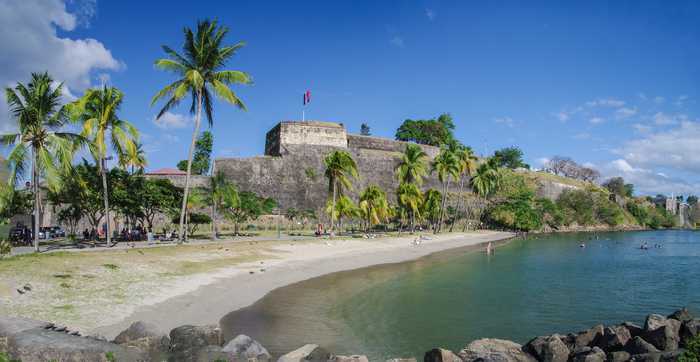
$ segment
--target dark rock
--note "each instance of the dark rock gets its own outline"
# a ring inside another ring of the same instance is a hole
[[[424,358],[424,362],[462,362],[462,359],[451,351],[445,349],[437,348],[429,351],[425,353]]]
[[[633,355],[651,353],[660,351],[657,348],[640,337],[636,335],[625,347],[626,351]]]
[[[123,331],[114,339],[113,343],[137,348],[145,352],[150,356],[152,360],[159,360],[163,353],[168,351],[170,344],[170,338],[156,326],[146,322],[138,321],[131,324],[127,329]]]
[[[534,356],[541,362],[563,362],[567,361],[570,352],[567,346],[556,334],[552,336],[537,337],[528,342],[523,348],[524,351]]]
[[[667,318],[672,319],[679,320],[677,321],[684,322],[689,321],[693,319],[693,317],[686,307],[676,311],[669,315]]]
[[[219,328],[213,325],[203,326],[184,325],[171,330],[170,335],[170,347],[171,355],[169,360],[176,361],[195,361],[198,359],[200,350],[204,349],[204,347],[212,345],[217,346],[221,346],[221,332]]]
[[[7,338],[7,353],[11,359],[25,361],[107,361],[108,355],[112,356],[118,361],[143,361],[147,359],[145,355],[137,350],[111,343],[90,338],[79,337],[42,328],[36,328],[18,332]]]
[[[604,362],[606,359],[606,355],[603,350],[596,346],[591,348],[589,347],[579,347],[573,354],[571,360],[575,362]]]
[[[626,362],[631,360],[631,356],[628,352],[622,351],[614,351],[616,352],[612,352],[607,355],[607,362]]]
[[[253,361],[266,362],[271,360],[271,357],[268,351],[259,343],[248,336],[244,335],[239,335],[227,343],[222,350],[228,357],[230,359],[245,361]]]
[[[459,352],[459,357],[465,361],[476,361],[487,362],[491,361],[508,362],[534,362],[536,359],[522,350],[522,346],[514,342],[500,339],[481,339],[472,342]]]
[[[598,340],[597,345],[605,351],[616,351],[621,350],[628,343],[631,338],[631,334],[627,328],[623,326],[614,326],[605,328],[603,336]]]
[[[631,360],[637,362],[672,362],[677,361],[679,356],[683,353],[683,350],[675,350],[677,351],[662,352],[658,352],[635,355],[633,355]]]
[[[643,336],[644,332],[644,329],[640,326],[634,323],[630,322],[625,322],[621,324],[623,327],[627,328],[630,333],[632,338],[636,337],[637,336]]]
[[[367,356],[363,355],[352,355],[350,356],[334,356],[328,361],[331,362],[369,362]]]
[[[326,350],[322,348],[315,344],[307,344],[296,350],[290,352],[280,357],[277,362],[327,362],[331,358],[331,354]]]
[[[663,320],[656,318],[652,320],[645,324],[645,330],[644,339],[655,346],[657,348],[664,351],[670,351],[678,349],[680,341],[680,332],[681,322],[674,319],[667,319],[662,316]]]
[[[683,323],[680,331],[681,343],[682,346],[686,346],[689,341],[700,334],[700,319],[694,319]]]
[[[576,336],[575,341],[575,347],[592,346],[596,345],[598,339],[602,337],[604,333],[604,325],[598,325],[588,330],[581,332]]]

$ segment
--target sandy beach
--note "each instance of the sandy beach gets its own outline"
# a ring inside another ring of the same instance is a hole
[[[323,240],[313,243],[291,242],[279,245],[267,250],[265,256],[257,260],[240,264],[204,274],[178,278],[165,288],[159,288],[160,292],[142,300],[137,307],[124,309],[126,313],[120,321],[90,329],[89,333],[98,334],[111,338],[137,320],[152,322],[167,330],[185,324],[217,324],[222,317],[230,312],[250,305],[274,289],[297,282],[330,273],[388,263],[395,263],[416,259],[436,252],[513,237],[513,233],[484,231],[482,232],[458,233],[435,236],[429,233],[419,246],[411,244],[415,236],[374,239]]]

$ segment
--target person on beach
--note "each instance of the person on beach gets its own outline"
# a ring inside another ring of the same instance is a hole
[[[488,255],[492,255],[493,253],[493,251],[492,242],[488,242],[486,249],[486,254]]]

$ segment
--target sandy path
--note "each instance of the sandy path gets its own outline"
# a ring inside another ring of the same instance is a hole
[[[261,262],[240,265],[204,275],[188,277],[171,290],[157,298],[147,300],[130,315],[118,323],[96,328],[90,332],[112,338],[135,321],[140,320],[154,323],[166,331],[183,324],[217,324],[222,317],[232,311],[251,305],[272,290],[287,285],[326,274],[381,264],[402,262],[419,258],[440,251],[513,237],[513,233],[483,231],[435,236],[427,234],[430,240],[424,240],[420,246],[409,245],[415,236],[403,238],[332,240],[325,244],[286,244],[276,247],[271,253],[271,257]]]

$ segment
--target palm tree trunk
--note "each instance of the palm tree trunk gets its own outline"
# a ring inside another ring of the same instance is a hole
[[[332,204],[331,215],[331,231],[334,231],[334,218],[336,211],[336,206],[335,208],[336,202],[337,186],[334,179],[332,184],[333,190]]]
[[[40,212],[40,189],[38,183],[38,177],[37,158],[36,149],[33,149],[32,175],[33,180],[34,198],[34,236],[33,234],[35,252],[39,252],[39,236]]]
[[[462,204],[461,200],[463,196],[464,177],[460,175],[460,185],[459,192],[457,200],[457,205],[455,218],[459,217],[460,213],[461,205]],[[454,220],[451,225],[450,228],[450,232],[452,232],[454,227],[455,223],[456,220]]]
[[[443,198],[437,228],[437,232],[441,232],[441,230],[444,218],[445,210],[446,207],[447,195],[449,188],[450,179],[448,178],[446,183],[444,185],[443,194]]]
[[[195,126],[189,151],[185,184],[179,226],[179,242],[182,243],[185,238],[185,216],[188,196],[192,162],[194,150],[200,126],[201,120],[202,96],[201,91],[197,91],[197,113],[195,119]]]
[[[99,168],[101,175],[103,187],[103,199],[105,212],[106,238],[106,246],[109,247],[111,246],[110,218],[109,213],[108,191],[107,186],[107,179],[104,162],[104,157],[102,157],[99,162],[100,162]]]

